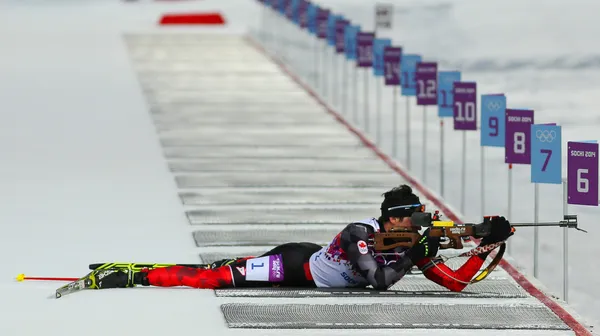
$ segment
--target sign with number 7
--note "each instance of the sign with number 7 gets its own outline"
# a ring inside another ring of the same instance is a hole
[[[531,142],[530,138],[531,134],[531,126],[534,122],[534,110],[505,109],[505,163],[518,164],[531,164]]]
[[[538,125],[531,125],[531,183],[562,184],[562,162],[561,127],[554,124],[542,124]]]
[[[589,142],[567,142],[567,162],[568,204],[598,206],[599,201],[598,184],[598,168],[599,164],[598,157],[598,144]]]

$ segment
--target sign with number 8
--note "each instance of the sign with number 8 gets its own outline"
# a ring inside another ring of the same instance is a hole
[[[567,168],[568,198],[567,203],[581,205],[598,206],[598,200],[599,196],[598,189],[598,144],[589,142],[567,142]]]
[[[534,110],[505,109],[505,127],[506,131],[505,136],[505,163],[518,164],[531,164],[531,142],[530,138],[531,132],[531,126],[534,122]]]

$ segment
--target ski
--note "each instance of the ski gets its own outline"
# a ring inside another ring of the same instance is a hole
[[[96,271],[92,271],[87,275],[65,285],[58,288],[55,293],[55,297],[58,299],[65,295],[82,290],[86,289],[93,288],[95,284],[95,275]]]
[[[137,263],[115,262],[109,262],[105,263],[97,263],[89,264],[89,269],[91,270],[114,269],[139,271],[145,269],[151,269],[168,267],[173,266],[182,266],[187,267],[207,269],[211,268],[211,264],[179,264],[157,263]]]

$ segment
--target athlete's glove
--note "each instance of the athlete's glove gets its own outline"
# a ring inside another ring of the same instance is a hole
[[[491,231],[489,235],[482,238],[480,245],[486,245],[495,243],[506,240],[513,235],[512,228],[509,221],[505,217],[499,216],[501,217],[491,217]]]
[[[430,229],[427,229],[423,234],[416,244],[411,247],[406,253],[414,264],[418,261],[424,258],[429,257],[433,257],[437,255],[439,249],[440,241],[440,237],[430,237],[429,235]]]

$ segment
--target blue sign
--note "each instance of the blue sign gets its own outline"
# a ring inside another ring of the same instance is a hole
[[[505,122],[506,96],[503,94],[487,94],[481,96],[481,137],[480,142],[481,146],[501,147],[505,147]]]
[[[417,92],[416,81],[416,67],[417,63],[421,62],[421,56],[412,54],[404,54],[402,57],[400,66],[401,68],[401,94],[404,96],[416,96]]]
[[[318,11],[318,6],[315,5],[311,3],[309,3],[307,11],[308,23],[308,31],[313,34],[316,34],[316,18]]]
[[[299,17],[300,1],[303,1],[301,0],[292,0],[292,21],[297,24],[299,24]]]
[[[461,72],[457,71],[439,71],[438,74],[438,117],[453,117],[453,103],[454,99],[453,94],[453,82],[461,82]]]
[[[391,39],[375,39],[373,43],[373,71],[375,76],[385,76],[384,59],[384,51],[386,47],[391,46]]]
[[[550,124],[546,125],[540,124],[531,124],[531,183],[562,184],[562,153],[561,126]]]
[[[357,42],[356,38],[357,34],[360,30],[360,26],[356,25],[347,25],[345,29],[345,35],[344,33],[345,41],[344,40],[345,48],[345,55],[348,60],[356,60],[357,48]]]
[[[327,36],[326,40],[328,45],[333,46],[337,45],[336,44],[336,22],[341,19],[343,19],[344,18],[340,15],[330,15],[328,16],[327,29]]]

